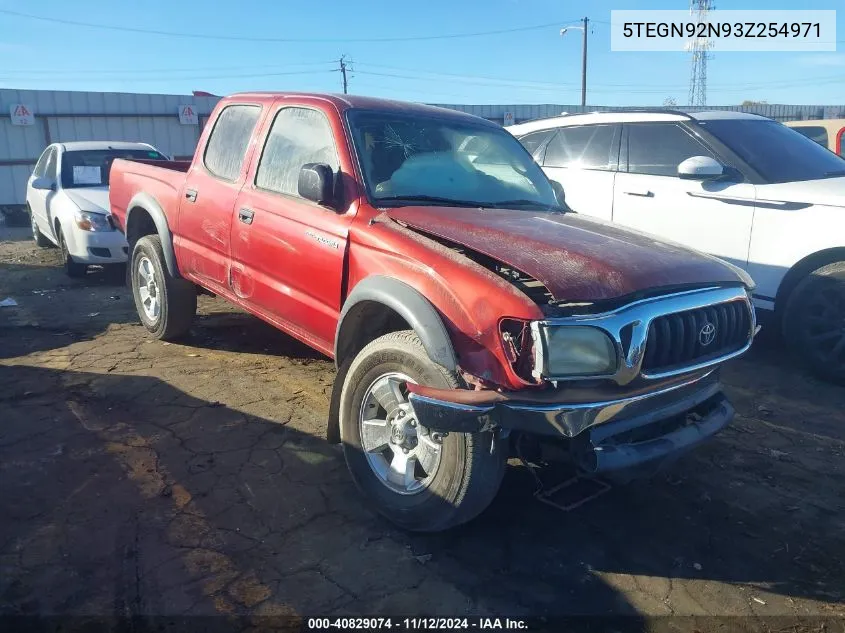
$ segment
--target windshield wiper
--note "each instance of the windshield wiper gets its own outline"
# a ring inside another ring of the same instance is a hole
[[[567,209],[558,205],[552,205],[535,200],[525,199],[517,199],[515,200],[498,201],[488,206],[501,207],[509,207],[530,206],[544,210],[550,211],[563,212],[567,211]]]
[[[380,197],[375,199],[376,203],[393,202],[407,202],[412,203],[417,202],[445,204],[443,205],[476,208],[484,207],[484,203],[480,202],[455,199],[450,198],[426,195],[409,195],[405,196],[394,196]]]
[[[836,170],[825,172],[823,175],[824,178],[841,176],[845,176],[845,169],[841,169],[843,170]]]

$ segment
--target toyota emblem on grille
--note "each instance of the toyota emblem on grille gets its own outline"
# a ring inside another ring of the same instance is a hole
[[[716,334],[716,326],[708,321],[702,328],[699,333],[699,340],[701,345],[705,347],[711,344],[715,338]]]

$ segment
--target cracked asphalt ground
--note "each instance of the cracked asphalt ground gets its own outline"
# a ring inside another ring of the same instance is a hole
[[[622,486],[568,513],[535,501],[533,480],[523,467],[510,465],[499,497],[479,519],[450,533],[419,536],[395,530],[365,507],[349,479],[339,449],[323,440],[334,365],[324,357],[220,300],[202,297],[195,327],[185,342],[169,344],[151,340],[139,324],[128,289],[100,271],[76,281],[62,275],[57,249],[36,249],[23,229],[0,229],[0,298],[13,297],[20,305],[0,308],[0,614],[176,615],[181,614],[498,614],[515,616],[592,614],[753,616],[713,630],[735,630],[739,622],[767,627],[765,616],[845,616],[845,516],[842,497],[845,490],[845,389],[816,382],[791,365],[776,341],[764,335],[747,357],[731,363],[723,375],[739,414],[731,428],[651,481]],[[705,631],[708,619],[687,626]]]

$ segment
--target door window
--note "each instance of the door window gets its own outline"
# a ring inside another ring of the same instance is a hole
[[[542,164],[543,156],[548,139],[554,134],[555,130],[542,130],[544,131],[533,132],[519,138],[519,142],[524,146],[534,159]]]
[[[53,147],[50,152],[45,168],[44,176],[54,182],[57,180],[57,152]]]
[[[53,147],[48,147],[42,154],[37,162],[35,167],[33,171],[33,176],[37,178],[45,175],[47,163],[50,155],[53,151]]]
[[[679,125],[672,123],[646,123],[628,125],[628,172],[633,173],[666,176],[677,176],[678,164],[693,156],[709,156],[715,158],[712,152]]]
[[[336,175],[339,170],[339,163],[332,133],[328,120],[321,112],[307,108],[289,107],[279,111],[268,134],[257,170],[255,181],[257,187],[284,194],[298,196],[298,181],[301,168],[307,163],[323,163],[329,165]]]
[[[209,172],[218,177],[230,181],[238,180],[253,130],[260,114],[261,107],[252,105],[233,105],[225,108],[217,118],[206,147],[204,157],[204,163]]]
[[[611,125],[587,125],[560,128],[557,134],[548,144],[543,165],[547,167],[565,167],[581,169],[608,170],[616,170],[618,152],[614,137],[617,126]]]

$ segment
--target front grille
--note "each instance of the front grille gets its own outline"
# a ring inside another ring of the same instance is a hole
[[[658,373],[701,363],[730,354],[746,346],[751,334],[751,315],[745,301],[732,301],[707,307],[656,317],[650,324],[642,367],[643,373]]]

